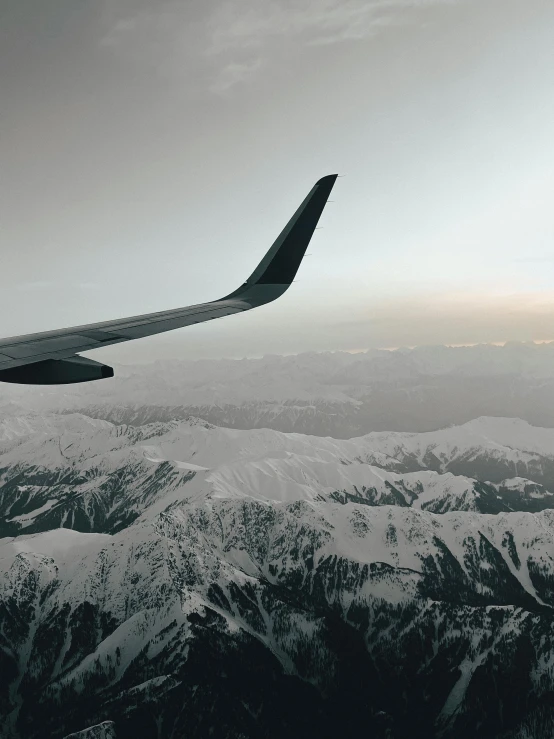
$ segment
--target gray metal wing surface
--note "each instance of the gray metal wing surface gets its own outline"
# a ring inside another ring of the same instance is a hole
[[[293,281],[336,179],[337,175],[328,175],[316,183],[252,274],[241,287],[219,300],[170,310],[57,330],[0,339],[0,381],[30,384],[61,384],[90,381],[114,376],[111,367],[81,356],[77,353],[156,334],[249,310],[270,302],[280,297]]]

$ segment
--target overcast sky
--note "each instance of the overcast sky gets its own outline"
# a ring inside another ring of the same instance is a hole
[[[246,314],[95,352],[90,356],[105,361],[142,361],[162,357],[250,356],[317,350],[554,338],[554,2],[548,0],[93,0],[0,0],[0,220],[1,226],[0,337],[62,327],[214,300],[241,285],[317,178],[334,171],[347,176],[339,180],[295,283],[281,300]]]

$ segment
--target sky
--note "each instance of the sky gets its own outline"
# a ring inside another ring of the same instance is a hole
[[[4,337],[162,310],[219,298],[242,284],[317,179],[334,171],[341,174],[295,282],[281,300],[248,313],[93,352],[99,361],[142,362],[158,358],[240,357],[319,350],[554,339],[554,94],[553,0],[96,0],[0,0],[0,241],[0,336]]]

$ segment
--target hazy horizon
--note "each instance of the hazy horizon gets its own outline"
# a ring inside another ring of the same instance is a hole
[[[500,348],[512,345],[538,346],[554,344],[554,339],[524,341],[512,340],[501,342],[482,342],[451,344],[435,344],[405,345],[390,347],[380,346],[350,349],[337,349],[307,350],[299,352],[281,353],[272,352],[261,354],[251,354],[247,356],[223,356],[211,357],[207,356],[199,357],[178,356],[172,357],[157,356],[145,357],[141,360],[125,362],[126,361],[117,362],[122,366],[146,365],[161,361],[192,361],[215,360],[219,359],[233,361],[240,361],[246,359],[263,359],[271,356],[282,357],[293,357],[308,354],[342,353],[351,354],[365,354],[373,352],[397,352],[405,350],[422,350],[438,348],[457,349],[480,347],[496,347]]]

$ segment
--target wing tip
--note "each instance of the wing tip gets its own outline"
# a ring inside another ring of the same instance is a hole
[[[311,190],[251,275],[239,289],[221,299],[224,300],[240,297],[245,300],[247,295],[257,305],[273,301],[283,293],[293,281],[329,196],[339,174],[328,174],[316,181]],[[258,294],[260,290],[265,291],[264,295]],[[253,290],[258,291],[254,296]]]
[[[338,176],[338,174],[329,174],[319,179],[316,183],[317,187],[318,186],[322,184],[329,184],[334,183]]]

